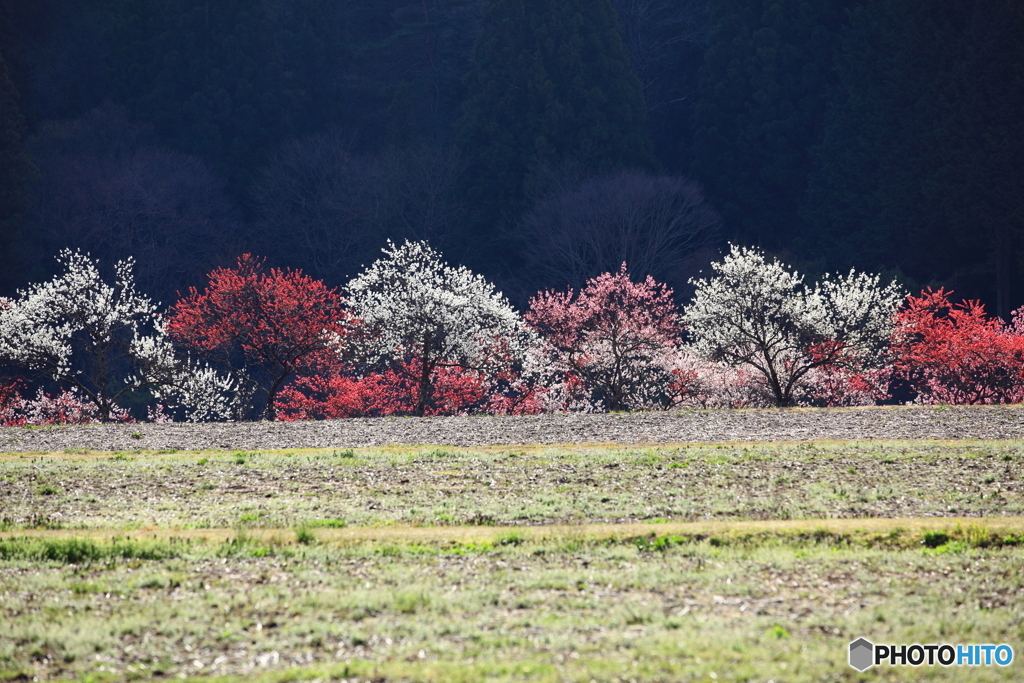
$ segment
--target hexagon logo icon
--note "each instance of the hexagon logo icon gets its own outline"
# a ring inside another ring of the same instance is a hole
[[[862,637],[849,643],[849,662],[850,666],[862,672],[873,666],[873,652],[874,648],[873,643]]]

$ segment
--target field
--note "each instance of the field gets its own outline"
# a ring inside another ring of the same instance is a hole
[[[0,453],[0,680],[73,679],[101,681],[173,678],[284,681],[816,681],[963,680],[963,669],[874,667],[861,675],[846,664],[846,643],[862,635],[877,642],[1009,643],[1019,652],[1024,633],[1024,445],[1016,441],[867,441],[444,449],[420,447],[270,451]],[[970,680],[1021,680],[1020,663],[1008,666],[971,669]]]

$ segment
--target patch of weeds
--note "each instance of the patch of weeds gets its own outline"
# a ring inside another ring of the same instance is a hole
[[[487,514],[477,513],[466,520],[466,525],[477,526],[495,526],[497,523],[494,517]]]
[[[664,552],[673,546],[683,543],[685,539],[680,536],[656,536],[652,535],[650,536],[636,538],[632,541],[639,551],[644,552],[649,552],[653,551]]]
[[[319,543],[319,541],[316,536],[312,531],[312,530],[305,526],[302,526],[295,529],[296,537],[296,542],[302,545],[315,545]]]
[[[115,559],[160,560],[180,556],[180,550],[174,543],[117,539],[109,543],[98,543],[90,539],[50,539],[23,537],[0,540],[0,560],[20,559],[68,564],[80,564]]]
[[[59,520],[55,520],[48,516],[37,513],[33,515],[25,526],[32,529],[58,530],[63,528],[63,524]]]
[[[334,451],[332,454],[333,457],[342,458],[355,458],[356,455],[353,449],[346,449],[339,451]]]
[[[667,466],[669,469],[684,468],[690,467],[688,462],[682,462],[674,461],[670,463]]]
[[[36,494],[45,496],[54,495],[60,493],[59,489],[51,485],[46,484],[36,489]]]
[[[457,458],[458,454],[454,452],[442,449],[436,449],[425,453],[419,454],[413,458],[413,461],[426,462],[438,460],[448,460]]]
[[[655,467],[663,464],[666,458],[659,454],[649,451],[645,451],[638,455],[634,461],[635,465],[642,467]]]
[[[249,557],[265,557],[274,555],[274,549],[268,545],[264,545],[251,538],[244,529],[237,529],[235,538],[224,542],[217,550],[217,555],[224,558]]]
[[[239,516],[238,522],[240,526],[247,526],[254,525],[259,522],[261,515],[260,513],[246,513]]]
[[[118,461],[127,461],[129,460],[128,456],[124,453],[116,453],[113,458],[113,460]]]
[[[925,532],[923,536],[922,543],[926,548],[934,549],[944,545],[949,542],[950,538],[947,533],[939,531],[933,532]]]
[[[652,614],[648,610],[632,606],[628,606],[625,610],[624,619],[625,624],[629,626],[640,625],[650,623],[654,621]]]
[[[206,482],[199,487],[201,491],[202,490],[207,491],[216,489],[215,485],[209,482]]]
[[[940,555],[952,553],[961,553],[970,549],[970,547],[966,542],[957,540],[952,540],[933,548],[926,548],[924,552],[931,554]]]
[[[209,463],[209,459],[205,457],[200,459],[196,462],[196,465],[201,466],[205,465]]]
[[[487,553],[492,551],[494,547],[489,541],[481,541],[479,542],[467,542],[459,543],[446,550],[446,554],[461,556]]]
[[[334,518],[327,518],[329,519],[315,520],[306,523],[305,526],[311,528],[347,528],[348,524],[345,520]]]
[[[144,435],[140,432],[137,431],[130,434],[131,438],[136,439],[142,439]]]
[[[526,540],[525,536],[520,532],[516,531],[512,531],[507,533],[499,535],[495,540],[495,544],[499,546],[518,546],[524,543]]]
[[[765,632],[765,635],[779,639],[786,639],[791,638],[791,633],[784,627],[777,624]]]
[[[101,587],[96,584],[87,582],[78,582],[70,585],[69,587],[72,593],[76,595],[84,595],[105,592]]]
[[[403,614],[412,614],[430,606],[430,597],[425,591],[408,591],[399,593],[395,596],[393,604],[396,611]]]
[[[247,458],[247,454],[244,452],[236,452],[234,456],[234,460],[235,464],[240,465],[245,465]]]

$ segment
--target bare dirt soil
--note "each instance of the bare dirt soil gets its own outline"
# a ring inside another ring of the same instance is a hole
[[[530,416],[468,416],[421,418],[395,417],[285,423],[161,424],[96,425],[47,428],[0,428],[0,452],[25,451],[49,452],[70,449],[113,451],[140,449],[176,449],[180,450],[318,448],[429,444],[451,446],[606,443],[632,444],[655,443],[890,439],[1024,439],[1024,410],[1018,406],[916,406],[875,408],[676,411],[618,414],[553,414]]]

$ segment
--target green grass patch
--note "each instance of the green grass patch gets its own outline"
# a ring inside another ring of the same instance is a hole
[[[141,541],[121,539],[115,539],[109,542],[100,542],[85,538],[57,538],[17,537],[0,540],[0,561],[26,560],[36,562],[50,562],[62,564],[82,564],[117,559],[161,560],[180,556],[182,549],[178,543],[163,541]]]

